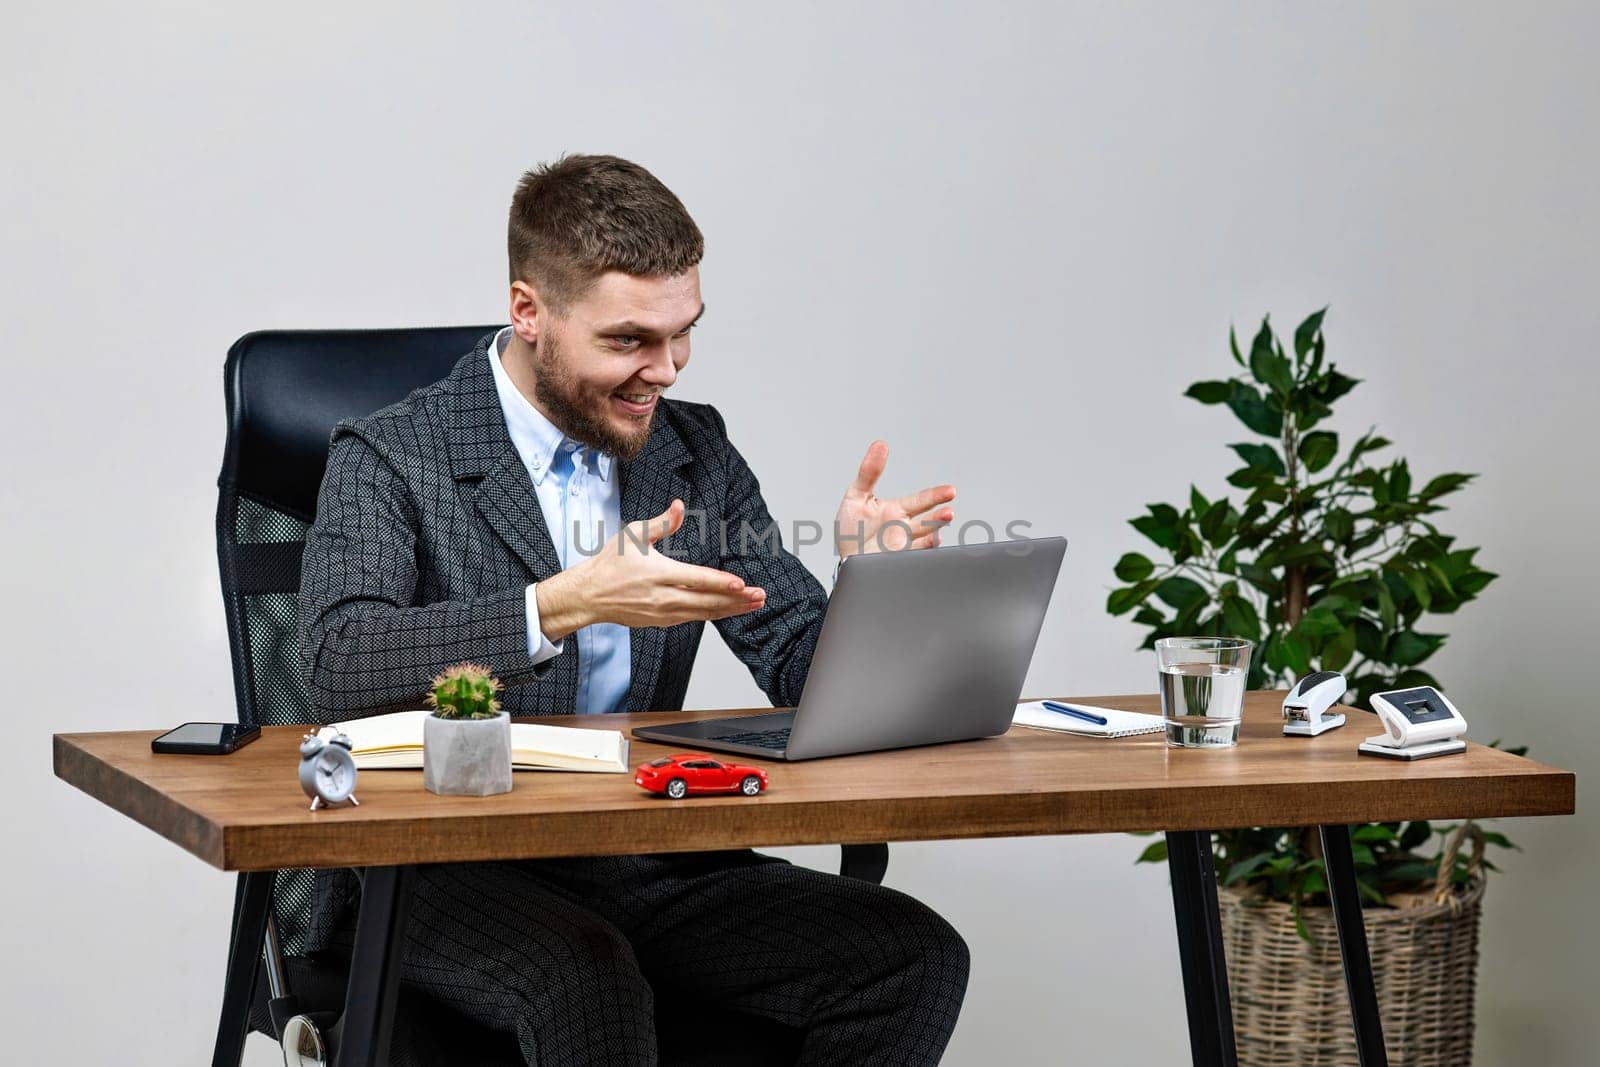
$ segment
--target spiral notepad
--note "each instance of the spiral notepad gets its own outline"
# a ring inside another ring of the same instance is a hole
[[[1088,705],[1078,705],[1107,719],[1105,726],[1044,708],[1041,701],[1018,703],[1012,724],[1087,736],[1115,738],[1161,732],[1165,726],[1161,716]]]

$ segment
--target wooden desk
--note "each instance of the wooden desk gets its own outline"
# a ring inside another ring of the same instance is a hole
[[[1170,750],[1160,735],[1102,740],[1016,727],[997,739],[788,764],[766,762],[772,788],[758,798],[710,797],[674,802],[639,791],[629,776],[518,772],[512,793],[486,798],[441,798],[423,791],[420,771],[365,771],[357,784],[361,807],[310,812],[295,775],[300,727],[266,727],[260,740],[223,759],[152,754],[153,731],[55,735],[56,775],[222,870],[248,872],[229,973],[253,975],[270,900],[271,872],[280,868],[350,866],[367,869],[341,1063],[386,1063],[388,1025],[412,866],[417,863],[792,845],[1154,830],[1167,832],[1195,1063],[1233,1063],[1233,1039],[1209,840],[1213,828],[1321,825],[1363,1063],[1381,1063],[1383,1054],[1346,825],[1353,822],[1571,814],[1576,800],[1574,774],[1478,745],[1458,756],[1409,763],[1357,756],[1356,743],[1380,731],[1375,715],[1348,708],[1349,726],[1314,739],[1281,736],[1281,693],[1250,693],[1239,748],[1217,751]],[[769,709],[548,718],[556,724],[610,729]],[[1070,698],[1133,710],[1157,711],[1153,696]],[[674,750],[635,739],[629,758],[634,765]]]

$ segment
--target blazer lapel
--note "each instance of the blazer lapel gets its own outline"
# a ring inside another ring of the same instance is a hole
[[[686,509],[697,506],[689,497],[689,486],[677,471],[693,459],[672,422],[668,401],[663,400],[649,439],[638,458],[620,463],[621,520],[624,525],[637,520],[653,518],[667,509],[675,498],[683,500]],[[645,627],[630,630],[630,684],[623,710],[634,711],[660,710],[653,706],[654,694],[661,670],[667,630],[660,627]],[[656,542],[656,547],[672,554],[671,539]],[[687,521],[679,536],[691,525]]]
[[[493,332],[479,340],[475,350],[458,362],[448,379],[450,399],[445,412],[446,440],[453,477],[457,480],[479,480],[472,502],[489,526],[529,569],[535,581],[550,577],[562,569],[536,494],[523,462],[511,441],[488,359]]]
[[[536,581],[551,577],[562,569],[535,491],[520,455],[509,444],[506,450],[480,483],[474,502],[477,509],[496,533],[528,567]]]

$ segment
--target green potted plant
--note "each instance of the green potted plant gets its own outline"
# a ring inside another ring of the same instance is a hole
[[[431,792],[443,795],[488,796],[512,790],[512,765],[510,721],[496,695],[504,686],[486,667],[467,662],[448,668],[434,678],[426,702],[435,711],[424,719],[424,786]]]
[[[1359,384],[1326,359],[1323,309],[1304,319],[1287,349],[1265,319],[1245,354],[1230,330],[1234,376],[1194,383],[1184,394],[1204,404],[1226,407],[1248,431],[1248,439],[1229,446],[1243,463],[1226,481],[1243,495],[1205,493],[1193,484],[1183,504],[1154,503],[1130,523],[1159,551],[1121,555],[1106,608],[1147,628],[1143,648],[1167,636],[1236,636],[1256,641],[1249,688],[1284,688],[1313,670],[1343,671],[1359,705],[1381,690],[1439,683],[1423,666],[1447,639],[1423,623],[1427,617],[1454,613],[1497,577],[1475,564],[1478,549],[1461,547],[1436,524],[1444,499],[1473,480],[1469,473],[1443,473],[1421,483],[1405,459],[1378,460],[1391,443],[1371,428],[1346,445],[1328,423],[1335,403]],[[1241,1064],[1356,1063],[1318,839],[1304,828],[1256,828],[1219,832],[1213,839]],[[1510,845],[1503,837],[1472,826],[1438,828],[1416,822],[1363,825],[1353,829],[1354,853],[1381,1001],[1411,1005],[1390,1027],[1391,1064],[1466,1064],[1470,1059],[1473,985],[1485,844]],[[1165,861],[1165,842],[1157,840],[1138,859]],[[1474,842],[1472,858],[1459,855],[1464,837]],[[1447,839],[1433,852],[1425,847],[1443,834]]]

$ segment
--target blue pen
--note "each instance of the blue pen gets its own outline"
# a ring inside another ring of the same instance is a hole
[[[1048,700],[1041,701],[1044,707],[1050,710],[1078,718],[1082,720],[1101,725],[1107,725],[1109,721],[1105,717],[1073,706]]]

